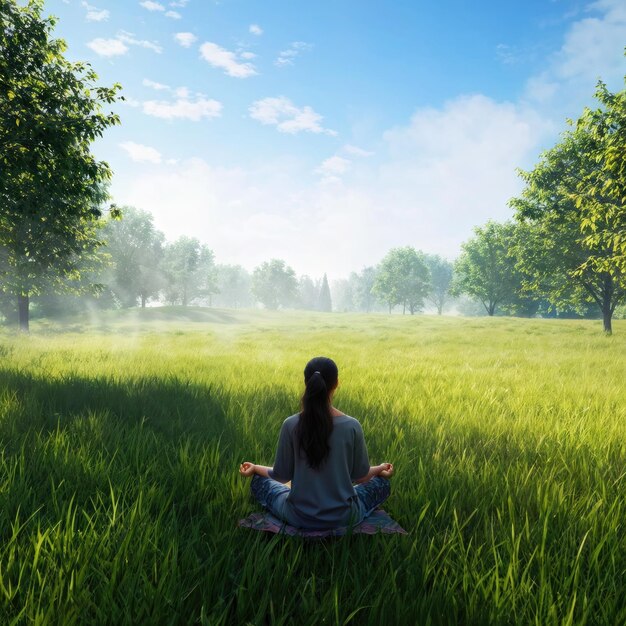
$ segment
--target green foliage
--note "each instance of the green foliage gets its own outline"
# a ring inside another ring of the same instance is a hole
[[[596,272],[604,272],[624,282],[626,272],[626,89],[616,93],[609,92],[605,84],[600,81],[595,95],[601,106],[598,110],[586,109],[577,123],[577,132],[584,133],[590,137],[588,153],[584,156],[595,166],[583,172],[575,187],[573,198],[582,212],[581,230],[586,234],[585,245],[596,252],[587,259],[580,271],[590,268]]]
[[[272,259],[255,268],[252,277],[252,291],[255,298],[270,310],[275,310],[281,307],[288,307],[296,304],[298,284],[294,270],[282,260]]]
[[[454,283],[451,290],[454,295],[466,294],[482,303],[489,316],[493,316],[498,306],[506,305],[512,302],[520,285],[520,281],[515,268],[515,260],[511,255],[513,243],[514,225],[510,223],[501,224],[490,220],[485,226],[474,228],[474,237],[462,245],[462,251],[454,266]]]
[[[0,623],[103,624],[244,624],[481,625],[612,626],[626,621],[624,516],[626,499],[626,390],[623,384],[626,354],[626,332],[607,338],[596,333],[592,322],[576,321],[341,315],[222,312],[191,307],[119,311],[105,314],[94,327],[78,317],[67,331],[36,321],[37,339],[0,335]],[[397,468],[386,510],[409,532],[409,536],[359,536],[313,543],[294,538],[266,536],[236,527],[236,521],[261,508],[250,499],[248,482],[237,475],[238,464],[245,458],[271,465],[281,421],[298,410],[304,362],[319,352],[329,354],[339,363],[341,382],[334,404],[362,422],[372,462],[392,460]]]
[[[119,219],[109,219],[104,230],[107,251],[110,256],[112,265],[108,280],[109,285],[123,306],[135,306],[139,300],[144,307],[147,300],[157,296],[163,284],[163,277],[160,267],[164,252],[165,235],[154,227],[152,214],[132,207],[122,207]]]
[[[333,297],[337,311],[350,311],[371,312],[377,309],[379,304],[372,290],[375,284],[376,270],[374,267],[364,267],[360,273],[352,272],[347,279],[340,280],[333,282]]]
[[[217,282],[217,274],[213,253],[205,244],[201,244],[198,239],[182,236],[175,241],[165,246],[163,265],[163,272],[165,279],[165,298],[168,303],[186,306],[196,301],[209,298],[218,291]]]
[[[407,307],[411,314],[421,310],[431,287],[429,271],[422,253],[417,251],[413,248],[408,246],[391,249],[380,263],[376,271],[376,276],[372,290],[381,300],[387,302],[390,312],[395,305],[403,305],[403,314]]]
[[[42,17],[43,1],[31,1],[24,7],[13,0],[4,0],[0,5],[0,159],[0,206],[0,246],[1,250],[0,277],[4,290],[20,297],[66,288],[79,280],[78,258],[94,251],[99,244],[95,227],[106,193],[104,184],[112,175],[106,163],[97,161],[88,148],[108,127],[120,121],[114,113],[103,113],[102,106],[116,102],[118,86],[110,88],[95,86],[97,76],[87,63],[70,63],[64,58],[65,46],[63,41],[51,38],[55,19]]]
[[[449,298],[453,275],[453,264],[449,261],[437,255],[425,254],[424,260],[429,270],[431,287],[426,299],[434,304],[437,309],[437,313],[441,315]]]

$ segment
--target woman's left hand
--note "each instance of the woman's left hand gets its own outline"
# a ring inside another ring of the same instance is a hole
[[[250,477],[254,475],[256,467],[253,463],[247,462],[243,462],[240,466],[239,471],[240,475],[246,477]]]
[[[388,479],[392,477],[394,473],[394,469],[393,464],[389,463],[385,463],[381,464],[381,469],[379,476]]]

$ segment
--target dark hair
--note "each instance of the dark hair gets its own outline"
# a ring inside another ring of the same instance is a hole
[[[303,451],[311,468],[319,469],[330,453],[329,439],[333,428],[333,420],[331,412],[330,393],[337,385],[338,379],[338,369],[335,363],[330,358],[322,357],[316,357],[309,361],[304,370],[305,391],[302,397],[302,408],[297,430],[297,440],[300,450]]]

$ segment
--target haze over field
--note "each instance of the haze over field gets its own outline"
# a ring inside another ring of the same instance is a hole
[[[69,58],[90,60],[104,84],[121,82],[126,102],[117,107],[123,125],[108,131],[96,147],[96,154],[110,163],[115,173],[111,189],[116,202],[152,211],[156,226],[170,239],[191,234],[209,245],[221,263],[239,263],[250,269],[271,257],[281,257],[300,274],[343,276],[379,261],[391,247],[408,245],[453,259],[475,225],[512,216],[506,202],[523,188],[514,169],[531,167],[565,128],[565,117],[576,118],[591,100],[595,84],[600,76],[611,89],[619,89],[625,72],[626,6],[621,0],[582,2],[468,3],[449,1],[424,6],[411,2],[252,2],[183,0],[152,2],[49,0],[45,9],[60,17],[57,34],[67,40]]]

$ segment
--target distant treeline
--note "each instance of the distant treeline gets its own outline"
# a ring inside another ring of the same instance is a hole
[[[454,262],[407,247],[394,248],[375,266],[366,267],[344,279],[329,281],[327,277],[298,276],[282,259],[270,259],[250,272],[241,266],[218,263],[212,250],[195,238],[184,236],[168,243],[164,234],[154,226],[152,213],[131,207],[122,207],[110,218],[100,223],[98,234],[100,246],[77,259],[75,276],[52,292],[33,297],[32,302],[34,316],[54,317],[80,313],[88,309],[110,309],[162,304],[244,308],[260,306],[270,309],[297,309],[317,311],[420,313],[426,309],[439,314],[449,311],[465,315],[512,315],[524,317],[599,317],[602,311],[581,292],[567,303],[545,297],[529,286],[529,274],[520,269],[527,254],[537,254],[530,246],[528,226],[520,223],[489,223],[475,230],[474,237],[463,244],[461,256]],[[17,315],[15,298],[3,293],[0,297],[0,309],[7,321]]]

